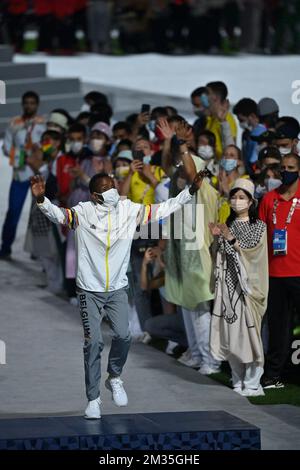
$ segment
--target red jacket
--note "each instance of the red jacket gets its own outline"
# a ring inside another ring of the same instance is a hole
[[[33,6],[35,14],[39,16],[47,15],[53,13],[53,1],[51,0],[34,0],[33,2]]]
[[[28,8],[28,0],[9,0],[8,3],[8,12],[13,15],[25,14]]]
[[[75,10],[75,8],[76,0],[70,0],[66,1],[58,0],[52,0],[53,10],[53,12],[56,17],[61,19],[70,16],[74,14]]]
[[[77,164],[76,158],[75,158],[67,154],[58,158],[57,163],[57,181],[60,199],[65,199],[69,195],[71,188],[71,183],[73,179],[69,172],[69,169],[75,167]]]

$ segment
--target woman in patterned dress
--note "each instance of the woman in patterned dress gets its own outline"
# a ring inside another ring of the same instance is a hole
[[[261,337],[261,322],[267,306],[268,286],[268,268],[266,226],[256,215],[256,202],[254,198],[254,185],[250,180],[238,179],[231,190],[229,196],[230,200],[231,212],[226,224],[210,224],[210,229],[215,238],[217,249],[215,272],[215,300],[212,318],[210,340],[211,352],[216,359],[229,361],[231,369],[233,390],[245,396],[257,396],[265,394],[259,382],[263,373],[264,358]]]

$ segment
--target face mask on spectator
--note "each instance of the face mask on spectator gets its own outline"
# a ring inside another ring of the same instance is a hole
[[[249,204],[247,200],[237,199],[231,199],[230,201],[230,205],[233,210],[237,213],[239,213],[249,208]]]
[[[265,185],[267,189],[268,193],[269,192],[276,189],[280,186],[281,186],[282,182],[280,179],[274,178],[269,178],[265,180]]]
[[[71,141],[70,144],[70,151],[75,154],[79,154],[81,151],[83,147],[83,142],[79,141]]]
[[[298,142],[296,146],[296,152],[300,157],[300,140],[298,140]]]
[[[147,155],[143,157],[143,163],[146,164],[150,164],[152,156],[153,155]]]
[[[280,172],[282,179],[282,183],[287,186],[291,185],[292,184],[299,178],[299,174],[298,171],[282,171]]]
[[[223,157],[220,162],[220,166],[227,172],[230,172],[234,170],[237,166],[237,160],[233,159],[226,159]]]
[[[214,152],[213,148],[209,145],[199,145],[198,150],[198,155],[205,160],[209,160],[209,159],[213,158],[214,154]]]
[[[267,188],[264,186],[258,185],[255,189],[255,196],[257,199],[261,199],[267,191]]]
[[[253,126],[252,126],[246,121],[242,121],[244,122],[240,122],[240,126],[243,130],[247,130],[251,131],[253,130]]]
[[[128,176],[130,169],[129,167],[125,166],[120,166],[115,169],[115,175],[118,180],[122,180],[126,178]]]
[[[105,143],[105,140],[101,139],[97,139],[95,138],[90,140],[90,149],[94,152],[98,153],[103,147]]]
[[[286,155],[292,152],[292,148],[290,146],[289,148],[283,147],[279,147],[279,151],[282,156]]]
[[[206,108],[209,108],[209,100],[207,95],[206,94],[202,94],[200,97],[201,104]]]

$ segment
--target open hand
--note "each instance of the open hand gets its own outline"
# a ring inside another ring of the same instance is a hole
[[[221,235],[221,231],[219,227],[218,228],[218,224],[214,223],[208,223],[210,231],[213,236],[219,236]]]
[[[172,138],[174,134],[174,130],[172,130],[172,129],[166,118],[159,118],[156,126],[160,131],[162,135],[165,139],[170,139]]]
[[[42,202],[43,198],[44,198],[45,192],[46,183],[43,177],[39,175],[38,175],[31,177],[31,190],[33,195],[38,201]]]

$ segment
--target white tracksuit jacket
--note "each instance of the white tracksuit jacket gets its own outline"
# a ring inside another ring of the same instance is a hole
[[[43,203],[37,204],[40,210],[54,223],[68,225],[75,230],[76,250],[77,257],[76,282],[78,287],[88,291],[99,292],[107,292],[116,290],[127,286],[128,282],[126,274],[130,257],[131,244],[138,224],[162,219],[179,209],[192,198],[187,187],[175,197],[157,205],[146,206],[132,202],[128,199],[119,200],[116,206],[104,206],[90,201],[80,203],[71,209],[62,209],[53,204],[46,198]]]

